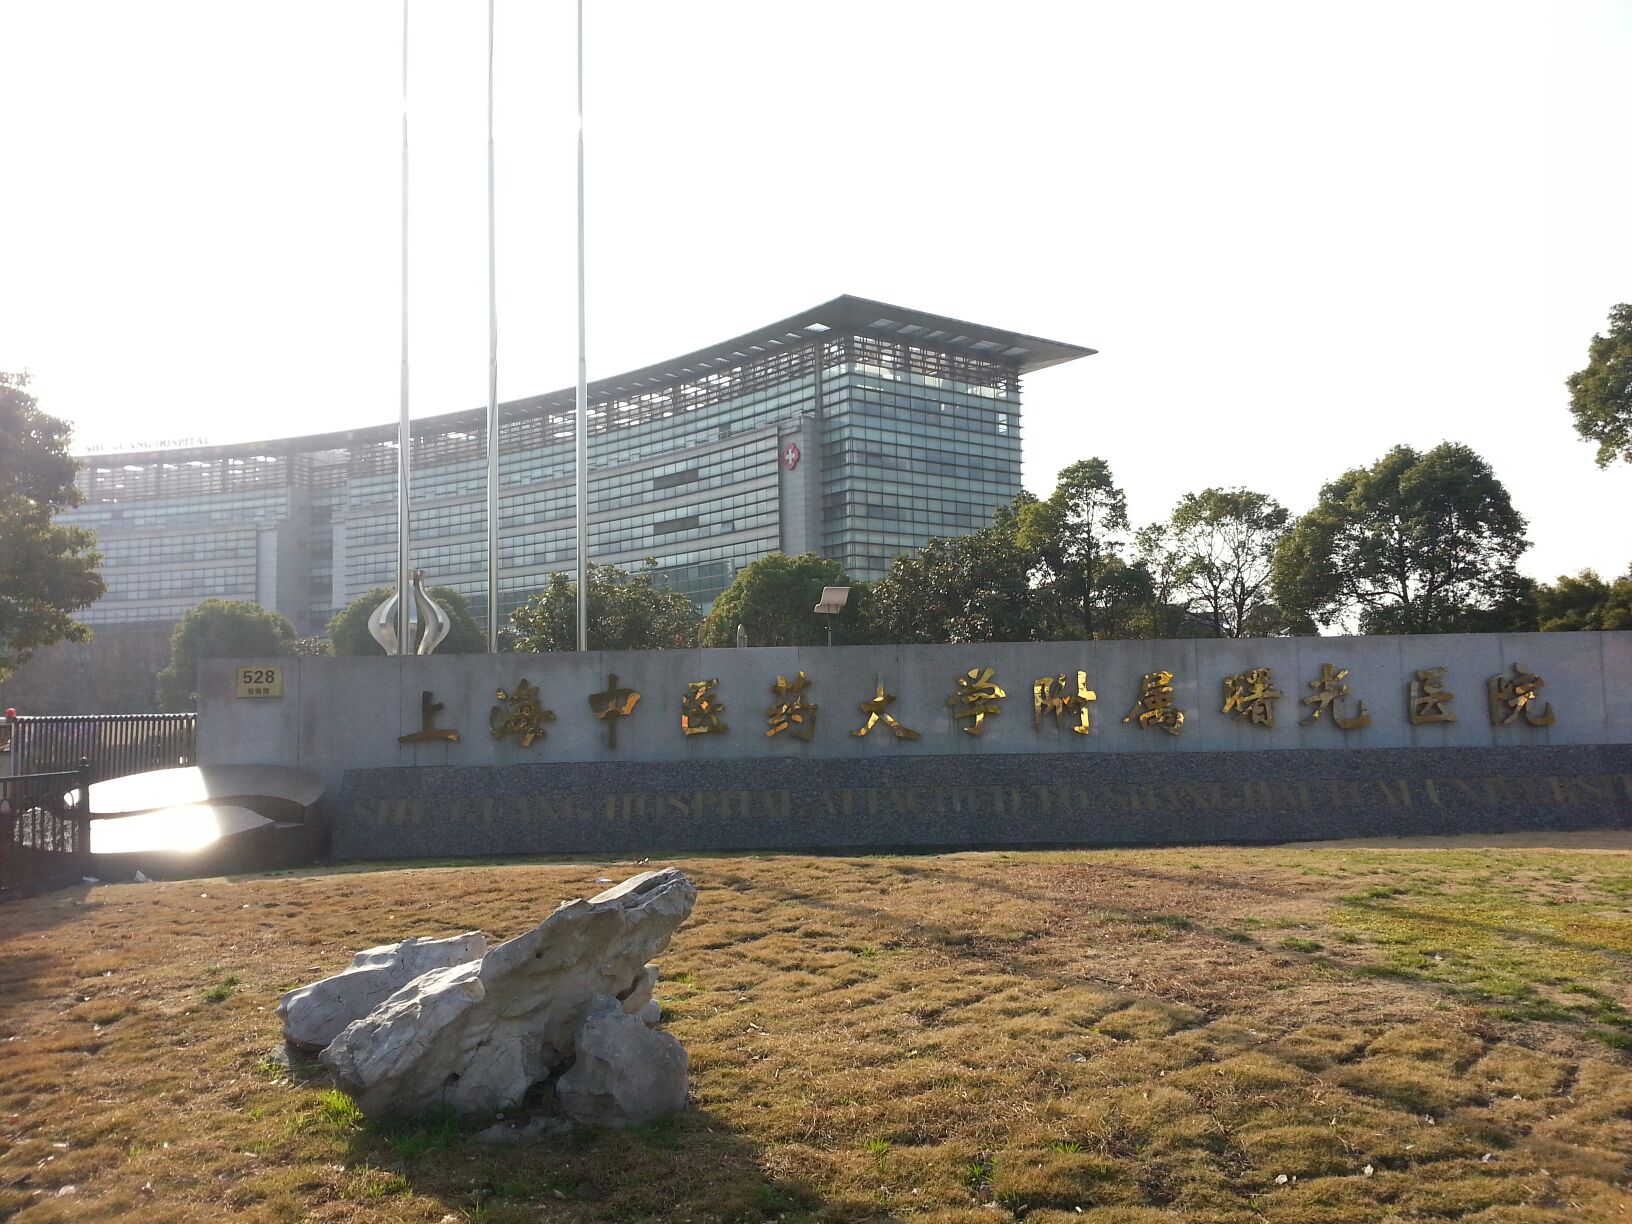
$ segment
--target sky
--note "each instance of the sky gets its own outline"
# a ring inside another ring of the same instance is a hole
[[[1065,463],[1096,455],[1111,463],[1137,525],[1167,516],[1182,493],[1241,484],[1306,511],[1323,483],[1402,444],[1466,443],[1486,457],[1531,525],[1526,571],[1544,580],[1588,566],[1613,575],[1632,564],[1632,465],[1600,470],[1572,427],[1564,384],[1616,302],[1632,300],[1632,160],[1625,156],[1626,82],[1632,78],[1632,0],[1294,2],[845,0],[804,7],[739,0],[585,0],[589,376],[594,380],[685,353],[846,292],[1089,347],[1098,355],[1028,377],[1024,390],[1025,486],[1044,496]],[[189,438],[225,443],[392,422],[399,412],[401,7],[398,3],[0,0],[0,369],[29,371],[42,408],[75,424],[75,449]],[[410,0],[410,362],[415,416],[486,404],[486,4]],[[573,6],[497,0],[496,115],[501,399],[570,386],[576,378]]]

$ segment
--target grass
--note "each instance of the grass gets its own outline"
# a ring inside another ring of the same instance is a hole
[[[1518,850],[1192,850],[887,858],[713,857],[682,864],[701,887],[697,911],[661,959],[664,1021],[691,1051],[692,1106],[685,1114],[624,1133],[580,1129],[521,1147],[489,1148],[471,1138],[488,1121],[445,1114],[371,1120],[303,1065],[272,1061],[279,991],[342,967],[356,949],[392,939],[478,928],[503,939],[634,866],[598,863],[329,871],[218,881],[74,889],[0,907],[0,1218],[31,1224],[103,1219],[399,1221],[870,1220],[1130,1224],[1343,1224],[1434,1219],[1489,1224],[1632,1218],[1626,1193],[1632,1125],[1632,872],[1627,854]]]

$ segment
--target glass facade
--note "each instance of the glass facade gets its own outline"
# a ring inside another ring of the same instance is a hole
[[[995,510],[1011,501],[1020,490],[1019,375],[1001,362],[957,356],[918,344],[857,337],[846,339],[844,359],[824,382],[822,512],[824,553],[840,561],[852,577],[870,581],[882,577],[895,558],[920,546],[930,537],[964,534],[989,524]]]
[[[594,561],[634,567],[651,558],[671,584],[706,608],[743,565],[768,553],[818,551],[837,560],[857,579],[877,579],[894,558],[936,536],[974,531],[1020,490],[1020,378],[1023,371],[1090,352],[845,297],[795,318],[668,364],[591,385],[590,553]],[[88,623],[173,619],[208,597],[255,599],[288,615],[302,632],[317,632],[335,610],[369,589],[396,581],[396,454],[394,425],[336,434],[182,452],[85,459],[79,480],[86,504],[61,518],[98,531],[109,593],[84,615]],[[501,613],[544,586],[551,573],[575,569],[572,391],[502,405],[500,439]],[[414,422],[412,559],[433,584],[456,588],[486,617],[486,412],[468,411]]]

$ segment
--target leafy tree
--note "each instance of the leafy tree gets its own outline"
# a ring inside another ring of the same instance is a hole
[[[1140,529],[1134,536],[1135,558],[1148,579],[1148,601],[1128,618],[1126,636],[1132,638],[1193,638],[1211,636],[1210,629],[1204,619],[1192,612],[1188,598],[1179,591],[1185,561],[1179,550],[1177,536],[1171,522],[1157,522]]]
[[[1173,511],[1169,526],[1170,568],[1174,600],[1205,622],[1214,637],[1247,637],[1286,631],[1288,620],[1275,606],[1270,595],[1273,559],[1290,517],[1286,509],[1268,496],[1241,488],[1229,489],[1209,488],[1198,494],[1186,494]]]
[[[211,658],[257,658],[286,655],[297,635],[286,617],[252,602],[207,599],[190,610],[177,625],[171,637],[171,663],[157,675],[160,709],[173,712],[197,709],[197,677],[199,660]]]
[[[1539,585],[1535,592],[1539,624],[1541,631],[1568,631],[1632,629],[1632,575],[1606,583],[1593,569],[1585,569],[1575,576],[1561,575],[1554,585]]]
[[[67,452],[70,429],[66,423],[38,410],[36,398],[26,392],[27,376],[0,372],[0,679],[4,678],[41,647],[60,640],[88,642],[90,631],[70,615],[93,602],[104,593],[93,533],[85,529],[53,524],[53,511],[78,506],[82,498],[74,484],[75,464]]]
[[[368,632],[369,617],[383,602],[396,592],[395,587],[378,587],[353,600],[329,621],[327,633],[336,655],[380,655],[384,650]],[[485,654],[487,647],[487,631],[474,620],[465,597],[452,587],[430,587],[427,592],[449,616],[450,632],[437,649],[437,654]]]
[[[1019,515],[1014,508],[1001,508],[991,526],[963,536],[932,539],[915,554],[897,558],[885,578],[874,584],[869,592],[867,612],[870,639],[881,642],[920,643],[1019,641],[1048,638],[1051,619],[1047,594],[1032,583],[1037,557],[1019,544]],[[1016,501],[1020,512],[1035,501],[1024,495]]]
[[[1055,610],[1069,619],[1072,635],[1087,638],[1125,636],[1132,612],[1150,601],[1150,577],[1137,563],[1131,564],[1121,555],[1128,543],[1129,524],[1124,493],[1115,484],[1109,465],[1097,457],[1069,465],[1059,473],[1055,490],[1049,498],[1020,507],[1016,541],[1021,549],[1035,556],[1039,575],[1052,594]]]
[[[1296,522],[1281,540],[1273,562],[1273,587],[1279,604],[1289,616],[1305,616],[1326,625],[1351,617],[1364,633],[1431,633],[1524,628],[1531,622],[1530,585],[1516,570],[1517,559],[1529,546],[1523,517],[1513,508],[1507,491],[1485,461],[1465,445],[1444,443],[1425,453],[1398,445],[1369,468],[1353,468],[1322,488],[1318,504]]]
[[[1604,468],[1618,458],[1632,464],[1632,304],[1622,303],[1610,309],[1608,334],[1595,334],[1589,346],[1588,365],[1565,379],[1571,398],[1570,408],[1576,430],[1583,439],[1597,443],[1596,464]]]
[[[1150,598],[1146,606],[1131,618],[1131,636],[1138,638],[1159,638],[1191,636],[1183,631],[1192,621],[1187,608],[1178,601],[1179,556],[1175,546],[1174,534],[1169,523],[1158,521],[1138,530],[1133,537],[1134,556],[1148,577]]]
[[[693,601],[667,586],[650,559],[640,571],[630,572],[611,565],[590,564],[588,601],[589,647],[594,650],[649,650],[694,647],[701,616]],[[577,586],[568,573],[552,573],[545,590],[532,596],[510,614],[515,636],[514,650],[524,652],[573,651],[577,644]]]
[[[862,639],[862,605],[869,599],[865,585],[851,581],[837,561],[809,553],[793,557],[775,552],[750,563],[737,573],[731,585],[717,597],[702,630],[702,645],[723,647],[735,645],[738,624],[744,626],[750,646],[822,645],[827,642],[827,623],[833,621],[833,642],[854,644]],[[824,586],[850,586],[852,591],[843,612],[831,617],[814,612]]]

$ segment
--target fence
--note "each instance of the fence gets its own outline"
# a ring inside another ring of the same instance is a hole
[[[76,769],[82,761],[89,761],[90,781],[95,782],[150,770],[195,763],[196,713],[149,715],[86,715],[21,717],[10,722],[12,763],[9,772],[14,775],[42,774]]]
[[[0,890],[15,890],[22,887],[49,885],[59,877],[76,872],[90,853],[88,794],[90,779],[88,767],[79,769],[0,778]]]

